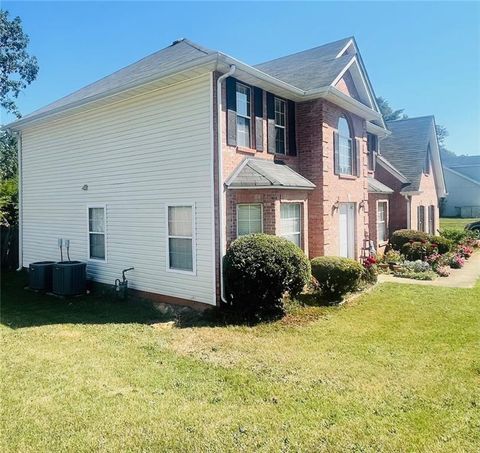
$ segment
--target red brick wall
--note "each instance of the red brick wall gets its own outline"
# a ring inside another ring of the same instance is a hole
[[[390,234],[399,229],[409,228],[407,221],[408,217],[408,202],[406,198],[399,193],[403,186],[401,182],[379,165],[376,165],[375,178],[395,191],[390,195],[389,214],[390,221],[389,222],[389,228]]]
[[[435,180],[433,172],[432,170],[428,175],[423,174],[420,183],[419,189],[422,193],[412,196],[411,209],[411,224],[413,229],[417,229],[417,207],[422,205],[425,206],[425,228],[428,233],[428,214],[429,216],[428,206],[433,205],[435,206],[435,213],[434,224],[435,232],[439,227],[439,205]]]
[[[307,219],[309,215],[308,206],[308,191],[294,190],[259,189],[255,190],[245,189],[239,190],[227,190],[227,197],[226,223],[227,229],[227,245],[237,237],[237,204],[248,203],[261,203],[263,207],[263,232],[268,234],[277,235],[281,235],[281,228],[280,205],[283,202],[296,202],[301,204],[302,230],[301,228],[302,247],[307,255],[308,255],[308,223]]]
[[[364,248],[367,244],[368,236],[368,186],[367,182],[368,170],[366,139],[366,125],[364,120],[351,114],[347,115],[353,128],[354,134],[360,141],[360,152],[361,174],[359,178],[355,177],[339,176],[334,174],[334,159],[333,136],[336,131],[339,117],[345,113],[342,109],[326,101],[320,100],[315,100],[297,104],[297,116],[296,120],[297,136],[297,147],[299,154],[299,171],[317,186],[309,198],[309,240],[310,256],[331,255],[338,255],[340,246],[339,241],[339,225],[338,210],[333,206],[338,202],[349,202],[356,203],[356,254],[358,258],[365,254]]]

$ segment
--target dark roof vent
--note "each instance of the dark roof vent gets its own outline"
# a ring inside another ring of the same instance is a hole
[[[172,44],[172,46],[177,44],[185,40],[185,38],[180,38],[172,42],[171,46]]]

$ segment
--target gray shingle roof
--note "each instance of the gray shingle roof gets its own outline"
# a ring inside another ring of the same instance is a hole
[[[393,189],[392,189],[379,181],[369,176],[368,181],[368,192],[370,193],[389,194],[394,192]]]
[[[352,54],[335,58],[352,37],[349,37],[344,39],[330,43],[311,49],[269,61],[254,66],[255,68],[304,90],[309,90],[319,88],[330,85],[346,65],[352,58]]]
[[[24,119],[80,101],[129,84],[133,83],[137,80],[141,80],[153,77],[157,74],[174,68],[191,61],[208,55],[215,54],[216,52],[193,43],[187,40],[184,39],[176,41],[170,46],[154,53],[97,81],[82,88],[74,92],[23,117]]]
[[[387,122],[387,127],[393,134],[381,141],[380,150],[381,155],[412,182],[402,190],[405,191],[418,191],[426,157],[427,150],[434,125],[434,120],[433,116],[419,117]]]
[[[226,181],[226,185],[231,189],[240,188],[250,188],[254,187],[263,188],[279,188],[312,189],[316,187],[313,183],[299,174],[282,162],[262,159],[247,158],[242,162]]]

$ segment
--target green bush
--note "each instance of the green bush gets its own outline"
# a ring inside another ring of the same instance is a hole
[[[429,240],[432,245],[437,245],[438,251],[440,254],[444,254],[449,252],[452,248],[453,244],[451,240],[441,236],[431,236],[430,235]]]
[[[471,240],[475,240],[480,239],[480,235],[478,231],[468,230],[461,230],[453,228],[447,228],[440,231],[440,235],[444,238],[451,241],[451,243],[456,244],[462,244]]]
[[[402,246],[407,243],[412,242],[426,242],[429,240],[429,236],[427,233],[419,231],[406,229],[402,229],[394,232],[390,239],[389,244],[393,249],[398,251],[402,250]]]
[[[428,242],[415,242],[411,243],[409,242],[402,245],[401,252],[407,260],[414,261],[419,260],[423,260],[429,255],[433,252],[433,246]]]
[[[363,272],[363,266],[358,262],[354,260],[346,258],[324,256],[315,258],[311,262],[312,274],[317,281],[322,293],[327,299],[332,301],[340,299],[345,294],[358,288]]]
[[[293,296],[298,295],[310,279],[311,270],[309,261],[301,249],[291,242],[283,238],[264,234],[254,234],[241,237],[233,242],[226,253],[224,264],[226,296],[228,302],[238,315],[248,319],[254,319],[258,320],[279,315],[284,312],[283,297],[284,293],[288,292]]]

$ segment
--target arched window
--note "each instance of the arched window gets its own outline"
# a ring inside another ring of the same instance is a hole
[[[353,143],[352,134],[349,123],[345,117],[341,116],[338,122],[338,136],[339,142],[338,146],[339,158],[339,169],[341,174],[353,175]]]

